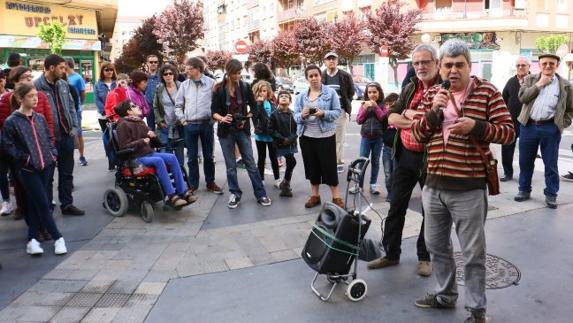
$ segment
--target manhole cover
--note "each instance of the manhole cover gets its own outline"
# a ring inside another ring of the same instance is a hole
[[[521,274],[518,268],[507,260],[493,255],[487,254],[486,257],[486,289],[499,289],[508,287],[512,285],[518,285],[521,278]],[[458,285],[464,285],[464,263],[463,254],[460,252],[455,252],[454,256],[456,264],[456,277]]]

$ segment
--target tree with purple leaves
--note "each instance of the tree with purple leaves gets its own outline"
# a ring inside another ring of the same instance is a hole
[[[212,51],[207,51],[206,55],[207,63],[209,70],[214,71],[218,69],[223,69],[227,61],[231,60],[232,59],[232,55],[230,52],[221,50],[216,50]]]
[[[197,40],[204,38],[203,21],[203,5],[201,1],[179,0],[175,0],[172,5],[168,6],[156,19],[153,34],[158,37],[159,43],[163,44],[165,50],[171,50],[178,63],[183,63],[187,52],[195,50],[198,47]]]
[[[276,65],[284,68],[288,68],[292,65],[296,65],[300,63],[300,53],[299,53],[296,40],[292,31],[286,31],[286,30],[278,33],[276,37],[272,41],[272,56],[274,61]]]
[[[301,53],[304,59],[303,64],[306,65],[307,63],[321,65],[325,54],[331,50],[327,34],[328,26],[325,22],[318,22],[314,17],[310,17],[303,20],[297,24],[294,30],[294,36],[297,46],[298,52]]]
[[[365,45],[367,37],[365,31],[365,23],[356,18],[352,13],[341,20],[330,25],[328,31],[328,37],[330,41],[332,51],[336,52],[339,56],[347,62],[350,74],[353,74],[353,69],[352,62],[360,53]]]
[[[367,27],[371,34],[367,41],[368,44],[374,52],[378,52],[382,46],[386,46],[388,50],[389,62],[394,72],[394,83],[398,87],[397,67],[398,69],[398,60],[407,58],[412,51],[415,45],[411,37],[417,30],[415,26],[421,19],[421,10],[409,10],[405,12],[401,12],[401,4],[398,2],[391,4],[384,2],[376,11],[376,13],[367,17]]]
[[[271,67],[273,60],[273,46],[271,42],[262,40],[260,40],[249,46],[249,55],[248,60],[252,63],[263,63]]]

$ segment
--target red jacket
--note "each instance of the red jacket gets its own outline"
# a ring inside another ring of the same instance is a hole
[[[38,103],[34,111],[44,116],[48,125],[49,130],[53,141],[55,140],[54,133],[54,129],[53,116],[51,108],[47,97],[45,93],[38,91]],[[3,126],[4,122],[13,111],[10,105],[10,100],[12,96],[12,92],[8,92],[10,93],[6,93],[0,97],[0,130]]]
[[[116,122],[119,118],[115,111],[115,107],[124,100],[128,99],[127,90],[126,88],[122,88],[118,87],[109,92],[106,98],[105,107],[105,116],[112,121]]]

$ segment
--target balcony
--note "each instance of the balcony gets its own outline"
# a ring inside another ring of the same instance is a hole
[[[277,19],[278,23],[285,23],[293,20],[304,19],[305,17],[305,12],[303,7],[294,7],[278,12],[277,13]]]
[[[255,31],[259,30],[260,28],[260,20],[258,19],[250,21],[247,25],[247,29],[249,33]]]
[[[453,30],[463,32],[489,30],[495,30],[500,31],[527,28],[529,24],[526,10],[504,9],[478,10],[463,11],[465,10],[457,10],[450,8],[444,8],[431,11],[427,10],[422,14],[422,21],[416,27],[426,32],[447,32]]]
[[[255,7],[259,5],[259,1],[257,0],[248,0],[246,6],[247,9],[250,9]]]

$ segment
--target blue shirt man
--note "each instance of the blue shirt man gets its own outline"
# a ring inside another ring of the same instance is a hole
[[[148,79],[147,87],[145,93],[146,99],[150,107],[153,106],[153,100],[155,93],[157,87],[160,82],[160,76],[158,71],[159,67],[159,58],[155,55],[148,55],[146,62],[148,74],[147,73]],[[155,131],[155,125],[154,114],[150,113],[146,118],[148,126],[152,131]]]

